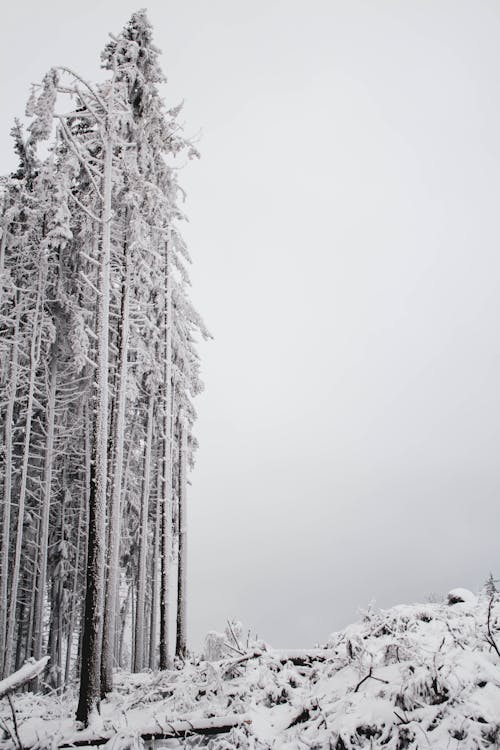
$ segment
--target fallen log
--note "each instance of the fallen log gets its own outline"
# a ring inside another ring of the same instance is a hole
[[[232,729],[243,724],[249,724],[251,720],[246,714],[190,721],[182,720],[174,722],[166,722],[163,728],[158,721],[158,729],[153,731],[137,731],[135,735],[144,741],[161,740],[184,738],[195,735],[211,735],[227,733]],[[81,747],[89,747],[105,745],[117,732],[107,732],[97,736],[89,736],[79,739],[77,735],[58,745],[59,750]]]
[[[235,668],[246,662],[255,658],[260,658],[264,653],[260,650],[255,650],[253,651],[241,656],[240,658],[231,661],[225,666],[221,670],[221,677],[225,678],[225,675],[231,672]]]
[[[242,655],[239,659],[232,660],[228,664],[224,666],[221,672],[222,677],[234,667],[253,659],[262,658],[274,659],[283,664],[290,662],[296,666],[305,666],[309,665],[313,662],[323,662],[335,656],[335,652],[330,649],[315,648],[307,650],[299,649],[285,650],[271,649],[267,651],[255,650]]]
[[[45,668],[50,658],[49,656],[46,656],[39,660],[40,661],[29,660],[17,671],[0,681],[0,699],[37,677]]]
[[[309,665],[313,662],[322,662],[331,658],[336,654],[330,649],[326,649],[316,648],[318,649],[301,650],[278,650],[274,649],[263,653],[263,656],[268,656],[274,658],[282,663],[290,662],[296,666],[304,666]]]

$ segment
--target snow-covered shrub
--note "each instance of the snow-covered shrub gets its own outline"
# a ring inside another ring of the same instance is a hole
[[[197,735],[181,741],[184,748],[206,747],[216,750],[297,750],[304,747],[319,750],[419,750],[423,748],[477,750],[500,747],[500,658],[493,645],[499,637],[500,595],[483,595],[450,606],[446,603],[403,605],[384,611],[369,610],[360,621],[331,636],[325,647],[302,651],[282,651],[243,644],[241,631],[231,623],[234,633],[216,634],[215,645],[233,639],[232,646],[216,661],[186,662],[182,670],[130,675],[120,673],[119,689],[102,705],[106,729],[117,731],[116,743],[130,741],[139,731],[166,731],[182,719],[193,724],[200,721],[232,721],[238,725],[212,737]],[[50,748],[48,737],[61,739],[62,728],[73,710],[68,702],[65,715],[51,710],[55,697],[35,697],[24,694],[15,699],[21,735],[27,747],[39,737],[39,747]],[[8,707],[0,706],[0,718],[8,722]],[[6,750],[13,750],[14,744],[5,741]]]
[[[226,640],[225,635],[213,630],[207,633],[205,639],[203,653],[204,659],[211,662],[221,660],[225,655],[225,649],[224,645]]]
[[[473,593],[467,589],[463,588],[455,588],[448,592],[447,599],[448,605],[453,605],[459,603],[466,603],[473,604],[477,601],[477,597]]]

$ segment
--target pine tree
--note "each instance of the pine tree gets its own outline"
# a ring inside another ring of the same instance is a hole
[[[27,657],[50,651],[52,664],[47,680],[58,690],[79,666],[80,690],[77,718],[87,724],[99,709],[99,699],[111,689],[113,666],[124,659],[124,634],[132,605],[132,668],[155,667],[158,647],[160,669],[169,666],[169,585],[174,549],[179,554],[177,652],[186,655],[185,601],[187,472],[194,448],[192,399],[201,389],[195,338],[209,335],[187,297],[189,255],[177,227],[184,217],[178,205],[182,195],[172,161],[181,153],[198,156],[179,124],[180,107],[166,108],[158,88],[164,81],[148,18],[142,10],[106,45],[102,58],[108,78],[96,86],[65,67],[51,69],[33,90],[26,110],[30,121],[25,136],[19,124],[12,131],[20,168],[1,182],[0,249],[0,375],[2,517],[0,560],[0,668],[5,674]],[[181,520],[177,546],[174,540],[173,513]]]

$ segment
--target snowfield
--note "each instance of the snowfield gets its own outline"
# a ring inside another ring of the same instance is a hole
[[[95,739],[101,747],[123,750],[144,747],[156,748],[209,746],[213,750],[247,749],[266,750],[381,748],[396,750],[420,748],[453,749],[500,748],[500,595],[475,596],[461,588],[449,593],[448,602],[398,606],[385,611],[366,610],[360,621],[331,636],[324,647],[303,651],[279,651],[263,643],[242,643],[237,628],[228,631],[225,637],[210,635],[209,652],[218,643],[224,658],[213,661],[194,659],[182,669],[155,673],[117,674],[115,690],[103,704],[101,720],[89,729],[78,731],[74,721],[75,700],[71,693],[62,696],[22,694],[13,697],[22,747],[47,750]],[[11,711],[6,699],[1,700],[0,715],[5,734],[0,746],[9,750],[17,747]],[[152,734],[165,737],[151,741]]]

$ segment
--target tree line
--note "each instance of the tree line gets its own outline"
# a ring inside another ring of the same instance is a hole
[[[196,340],[210,336],[188,297],[190,256],[179,230],[183,192],[177,180],[180,163],[199,155],[183,131],[179,107],[167,108],[158,89],[164,81],[148,18],[142,10],[134,14],[119,36],[111,36],[101,56],[106,80],[95,85],[65,67],[52,68],[33,89],[26,108],[27,126],[16,123],[12,132],[19,168],[0,180],[0,416],[1,422],[0,673],[4,677],[28,658],[50,653],[50,668],[44,679],[58,689],[79,675],[80,691],[77,718],[87,724],[101,697],[112,689],[114,667],[167,669],[174,649],[170,642],[170,611],[176,611],[175,655],[186,656],[186,478],[196,450],[194,397],[202,390]],[[175,589],[177,602],[170,602],[169,590]]]

